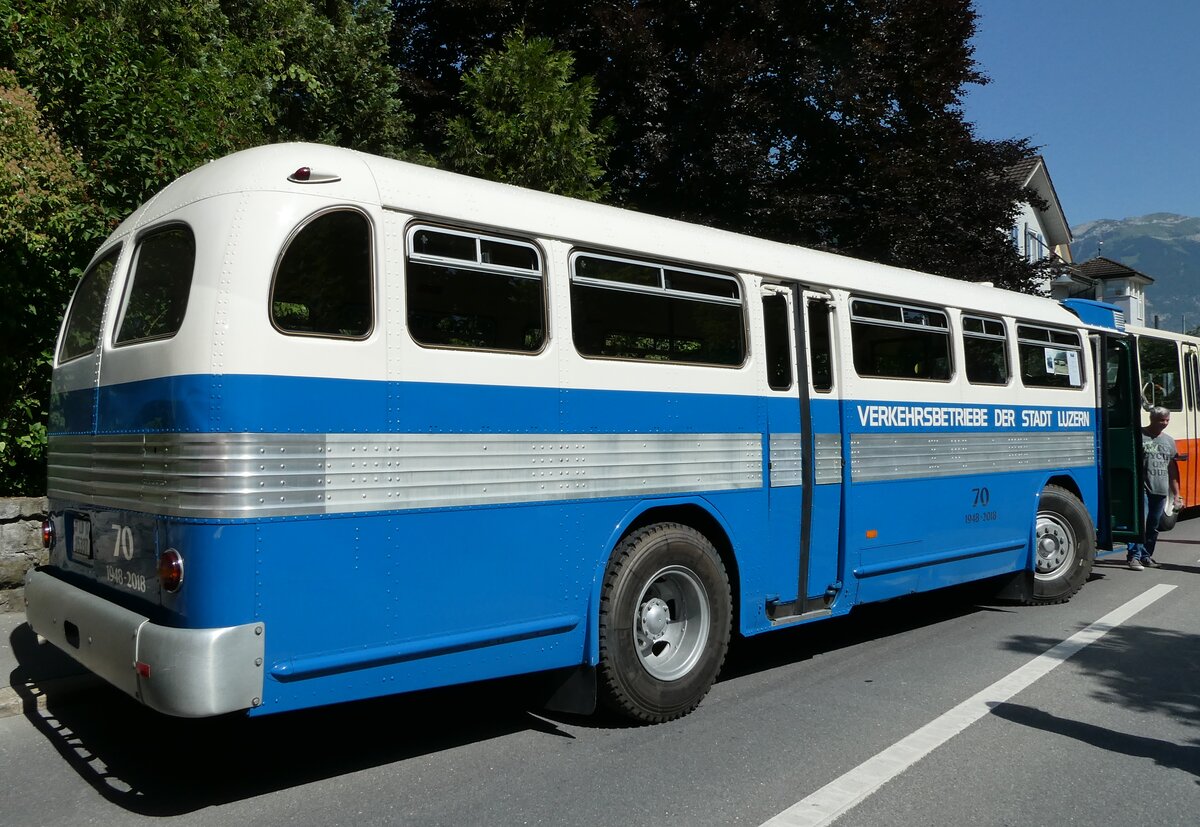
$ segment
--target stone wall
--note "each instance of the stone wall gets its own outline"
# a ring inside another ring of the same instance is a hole
[[[25,610],[23,589],[25,574],[30,568],[47,562],[47,551],[42,547],[41,528],[48,506],[46,498],[0,498],[0,612]]]

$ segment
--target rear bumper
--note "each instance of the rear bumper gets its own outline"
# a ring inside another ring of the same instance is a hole
[[[183,717],[205,717],[259,706],[262,698],[265,649],[265,626],[262,622],[211,629],[180,629],[151,623],[148,618],[69,584],[44,571],[31,571],[26,578],[26,617],[33,631],[67,653],[83,666],[147,706],[165,714]]]

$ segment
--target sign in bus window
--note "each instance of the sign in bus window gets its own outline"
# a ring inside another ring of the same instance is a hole
[[[1029,325],[1017,325],[1018,353],[1021,380],[1025,386],[1069,389],[1083,387],[1083,369],[1081,343],[1077,333]]]

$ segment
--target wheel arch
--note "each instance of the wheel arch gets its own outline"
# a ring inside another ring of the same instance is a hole
[[[732,602],[732,629],[736,632],[740,627],[741,594],[739,569],[730,527],[718,510],[709,502],[701,498],[682,498],[678,499],[641,502],[629,509],[607,539],[604,551],[593,574],[587,621],[587,645],[583,661],[595,667],[599,660],[599,618],[600,596],[608,566],[617,548],[626,536],[646,526],[658,523],[674,522],[690,527],[705,535],[715,548],[729,580]]]

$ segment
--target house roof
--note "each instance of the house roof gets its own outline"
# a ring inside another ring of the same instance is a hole
[[[1034,155],[1008,168],[1007,173],[1008,179],[1023,187],[1032,188],[1047,205],[1046,209],[1040,211],[1051,247],[1070,244],[1073,239],[1066,217],[1049,174],[1043,156]]]
[[[1094,280],[1109,280],[1119,278],[1140,279],[1146,285],[1154,282],[1153,278],[1123,264],[1104,257],[1097,257],[1074,266],[1081,275]]]

